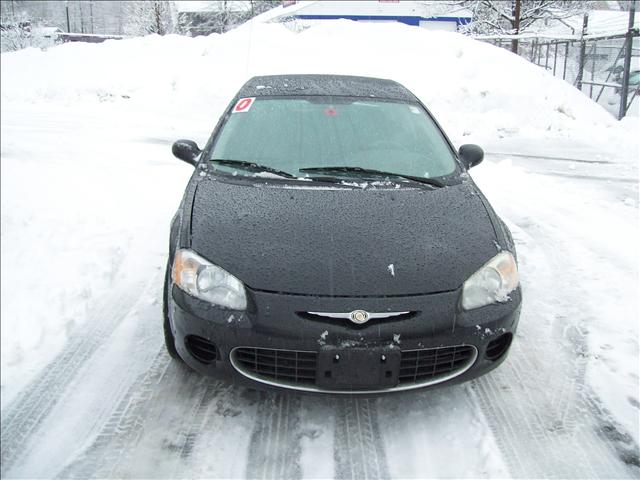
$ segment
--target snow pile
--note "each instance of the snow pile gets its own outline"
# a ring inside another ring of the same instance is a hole
[[[609,135],[616,123],[612,117],[565,82],[555,79],[548,72],[505,50],[450,32],[430,31],[398,24],[377,25],[340,20],[322,24],[299,33],[292,32],[281,25],[252,22],[226,34],[206,37],[152,36],[121,41],[108,41],[102,44],[65,44],[45,52],[34,49],[3,55],[2,100],[27,102],[54,101],[72,102],[90,99],[125,102],[182,116],[197,114],[211,124],[243,82],[253,75],[289,73],[335,73],[392,78],[402,83],[418,95],[442,122],[451,136],[460,140],[521,135],[544,137],[549,135],[589,137]]]
[[[139,298],[147,282],[154,282],[153,291],[159,291],[162,281],[160,267],[166,259],[169,220],[177,207],[186,180],[192,169],[172,158],[169,146],[145,141],[150,134],[163,134],[155,119],[137,115],[128,122],[126,114],[105,104],[99,111],[79,104],[72,110],[42,103],[35,105],[2,105],[1,184],[1,343],[2,404],[61,349],[76,328],[94,317],[97,310],[115,308],[128,294]],[[120,294],[116,290],[132,283],[136,289]],[[139,126],[156,122],[150,132]]]

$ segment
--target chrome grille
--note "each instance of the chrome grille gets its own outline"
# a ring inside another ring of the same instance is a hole
[[[356,391],[350,390],[325,390],[316,386],[317,352],[307,351],[282,350],[253,347],[237,347],[232,350],[230,357],[233,367],[243,375],[261,383],[304,391],[335,393],[372,393],[384,391],[392,391],[409,390],[443,382],[464,373],[472,366],[477,357],[477,348],[468,345],[415,350],[405,350],[401,352],[401,359],[398,386],[385,389]]]

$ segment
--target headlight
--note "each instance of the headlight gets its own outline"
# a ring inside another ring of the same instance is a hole
[[[509,299],[508,294],[517,288],[519,280],[517,265],[513,256],[509,251],[503,251],[498,254],[467,279],[463,285],[462,300],[462,307],[466,310],[478,308],[493,303],[500,302],[504,302]]]
[[[173,265],[172,274],[173,282],[180,288],[191,295],[207,302],[234,310],[246,310],[246,295],[243,283],[220,267],[212,264],[189,249],[181,249],[176,252]]]

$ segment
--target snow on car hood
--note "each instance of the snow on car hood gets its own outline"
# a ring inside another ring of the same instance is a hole
[[[354,296],[407,295],[455,290],[475,271],[496,254],[495,231],[475,187],[471,182],[433,190],[428,188],[368,189],[338,187],[327,189],[328,184],[305,184],[305,188],[286,188],[283,182],[248,183],[240,180],[232,182],[221,181],[208,177],[199,183],[193,205],[191,246],[195,251],[239,278],[251,289],[302,294]]]

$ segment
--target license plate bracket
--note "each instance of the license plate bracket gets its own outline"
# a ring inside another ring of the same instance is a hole
[[[322,389],[335,390],[358,390],[391,388],[397,386],[399,379],[400,349],[392,347],[379,347],[377,348],[353,348],[345,349],[325,348],[320,351],[318,357],[316,384]]]

